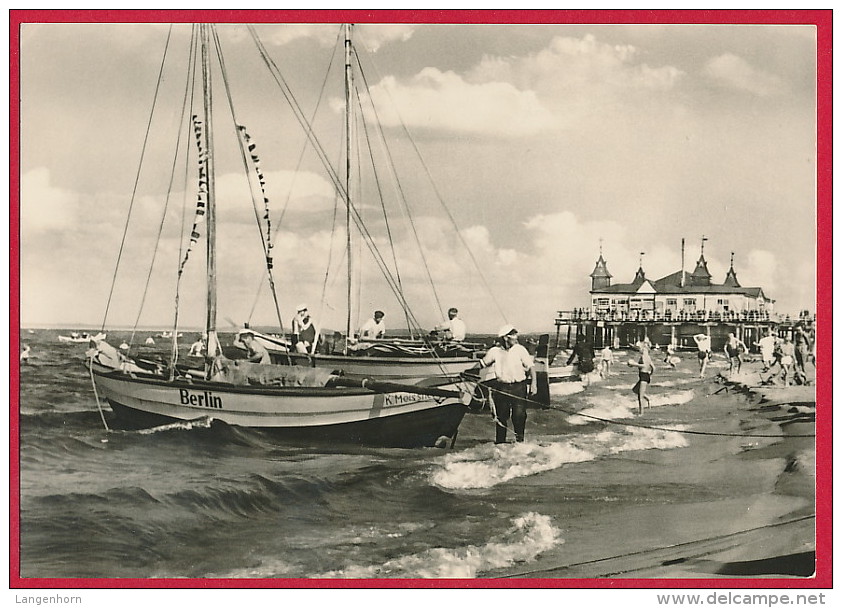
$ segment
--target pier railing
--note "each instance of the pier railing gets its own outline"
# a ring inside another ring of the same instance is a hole
[[[799,322],[815,321],[815,316],[806,311],[796,315],[773,313],[765,311],[727,311],[719,312],[703,310],[695,311],[674,311],[670,310],[662,311],[643,310],[623,311],[604,311],[587,308],[581,308],[565,311],[558,311],[554,324],[559,325],[572,323],[593,321],[634,322],[680,322],[715,323],[720,322],[787,324]]]

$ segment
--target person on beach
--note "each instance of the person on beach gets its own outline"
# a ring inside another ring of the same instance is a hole
[[[747,349],[743,341],[737,338],[733,332],[729,332],[728,337],[724,346],[724,352],[729,361],[729,377],[733,376],[735,367],[736,369],[736,373],[739,374],[741,370],[741,365],[742,361],[741,356]]]
[[[359,337],[362,339],[379,339],[384,337],[386,329],[384,319],[385,315],[384,311],[376,310],[373,315],[373,317],[367,320],[359,329]]]
[[[530,390],[534,393],[533,358],[523,346],[518,343],[518,332],[513,325],[504,325],[498,332],[498,343],[489,350],[479,363],[480,368],[492,366],[495,378],[487,383],[491,391],[492,411],[495,421],[495,444],[506,443],[508,419],[511,418],[517,442],[523,442],[527,416],[526,407]]]
[[[693,336],[693,338],[697,345],[698,350],[699,370],[699,377],[704,378],[707,365],[710,359],[711,353],[711,345],[710,336],[701,333]]]
[[[816,343],[816,329],[812,321],[807,321],[807,326],[805,330],[807,335],[808,341],[810,345],[810,350],[808,358],[812,363],[815,370],[816,364],[816,357],[815,353]]]
[[[767,335],[760,339],[756,344],[760,351],[763,368],[761,372],[767,372],[771,369],[775,362],[775,349],[777,342],[777,338],[773,330],[770,326],[767,330]]]
[[[789,336],[786,336],[780,346],[780,364],[782,369],[781,376],[786,386],[789,386],[793,381],[793,367],[795,363],[795,347]]]
[[[628,361],[629,366],[638,368],[639,379],[631,390],[637,395],[638,405],[638,414],[642,416],[643,410],[643,403],[645,400],[647,407],[651,407],[651,403],[647,393],[647,388],[651,381],[651,375],[654,371],[654,364],[651,358],[649,345],[646,341],[637,343],[640,351],[640,356],[637,362],[633,360]]]
[[[600,355],[599,370],[600,377],[606,378],[610,375],[611,367],[613,363],[613,354],[609,345],[606,344],[602,350]]]
[[[442,332],[443,339],[447,341],[461,342],[465,340],[466,334],[466,324],[458,315],[458,309],[452,306],[448,311],[448,318],[435,327],[436,332]]]
[[[801,323],[798,323],[795,328],[793,339],[795,355],[795,365],[796,373],[802,375],[806,380],[806,364],[810,356],[811,346],[808,335]]]
[[[20,361],[19,361],[21,365],[25,365],[29,363],[30,353],[31,350],[29,345],[24,344],[22,350],[20,354]]]
[[[676,365],[680,359],[677,357],[674,343],[670,342],[667,346],[666,350],[666,354],[664,359],[664,363],[667,363],[672,369],[676,369]]]
[[[594,362],[595,357],[593,345],[586,337],[584,333],[578,332],[576,338],[576,343],[566,365],[571,365],[574,360],[578,359],[577,367],[584,386],[586,389],[590,383],[590,379],[589,374],[594,371],[595,367]]]

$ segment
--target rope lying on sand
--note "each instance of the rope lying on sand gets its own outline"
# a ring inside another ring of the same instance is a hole
[[[706,538],[683,542],[670,545],[649,548],[611,556],[578,562],[540,570],[535,570],[499,576],[499,578],[529,577],[544,572],[550,572],[626,558],[697,545],[703,543],[722,540],[753,532],[801,522],[816,518],[815,513],[780,522],[773,522],[764,525]],[[698,558],[719,551],[718,548],[690,555],[680,561],[686,561],[691,558]],[[639,569],[649,568],[649,565],[644,568],[634,568],[602,575],[602,577],[627,573]],[[677,563],[673,559],[670,563]]]

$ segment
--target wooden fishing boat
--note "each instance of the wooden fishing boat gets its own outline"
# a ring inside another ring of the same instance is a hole
[[[417,368],[407,368],[395,378],[412,378],[413,382],[389,382],[364,376],[365,369],[348,369],[350,358],[322,359],[326,366],[317,368],[292,365],[256,364],[223,357],[217,329],[217,249],[216,244],[217,214],[213,135],[214,119],[211,88],[214,57],[218,68],[224,75],[221,46],[213,24],[193,25],[195,46],[190,55],[201,63],[201,70],[188,70],[189,77],[201,73],[201,120],[193,114],[192,127],[198,148],[197,203],[193,229],[178,272],[179,281],[193,245],[199,240],[201,227],[206,226],[207,253],[206,352],[203,367],[191,370],[177,363],[178,344],[174,337],[170,363],[130,358],[102,341],[89,355],[89,367],[98,405],[101,399],[108,403],[122,425],[142,426],[207,417],[231,424],[264,429],[298,440],[326,440],[394,446],[452,445],[460,423],[474,392],[476,384],[457,377],[464,365],[477,363],[469,358],[450,368],[440,365],[440,357],[429,361],[438,374]],[[269,280],[273,282],[271,255],[272,246],[266,210],[264,248]],[[244,159],[253,151],[242,127],[236,126]],[[252,184],[264,182],[252,153]],[[350,68],[350,27],[346,27],[346,70]],[[178,334],[178,296],[172,334]],[[347,186],[341,190],[348,208],[352,208]]]
[[[474,388],[471,383],[441,381],[435,386],[417,387],[330,375],[307,378],[290,366],[256,366],[260,368],[275,367],[269,372],[270,381],[263,385],[220,379],[204,380],[199,369],[195,377],[187,371],[172,379],[151,367],[138,369],[139,362],[129,362],[129,368],[104,365],[95,358],[90,364],[97,394],[106,400],[117,417],[120,428],[143,428],[207,417],[230,424],[271,431],[274,435],[298,441],[327,441],[403,447],[452,445],[460,423],[470,404]],[[265,379],[267,369],[259,372]]]
[[[409,383],[417,383],[436,377],[452,377],[477,366],[478,359],[485,351],[484,345],[476,343],[435,342],[416,340],[370,340],[357,342],[354,349],[335,352],[298,353],[292,350],[290,341],[283,337],[248,329],[249,333],[267,349],[274,363],[282,365],[292,365],[342,371],[349,375]],[[242,345],[239,331],[234,341],[234,346]]]

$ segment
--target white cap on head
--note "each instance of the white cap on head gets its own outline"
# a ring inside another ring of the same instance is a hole
[[[498,332],[497,337],[503,337],[512,333],[517,333],[516,329],[512,324],[508,324],[501,327]]]
[[[308,309],[308,307],[306,303],[302,303],[297,306],[296,309],[297,312]]]

